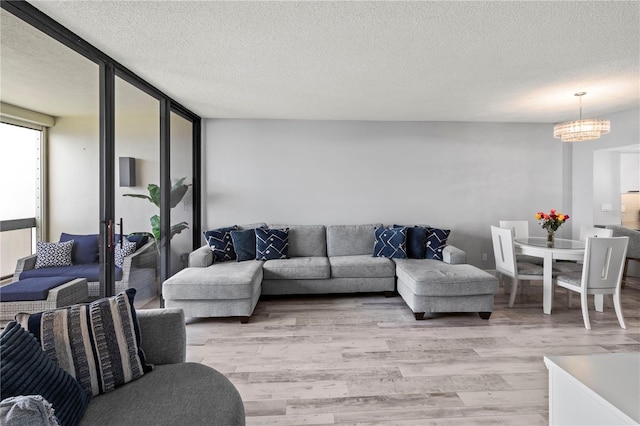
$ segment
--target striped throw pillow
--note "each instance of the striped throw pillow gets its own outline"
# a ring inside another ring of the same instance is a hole
[[[118,386],[134,380],[151,370],[151,366],[146,364],[144,354],[140,346],[140,333],[133,303],[136,289],[129,289],[115,296],[97,300],[89,304],[79,305],[33,314],[18,314],[15,320],[37,337],[44,352],[55,362],[77,380],[87,395],[93,396],[112,391]]]

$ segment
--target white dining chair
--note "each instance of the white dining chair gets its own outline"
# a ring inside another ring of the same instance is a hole
[[[582,226],[580,233],[580,241],[585,242],[590,237],[596,237],[605,238],[613,236],[613,230],[604,228]],[[560,273],[573,272],[582,272],[582,261],[574,262],[576,261],[556,261],[553,266],[553,270]]]
[[[612,294],[615,312],[621,328],[626,329],[620,303],[620,289],[625,258],[628,245],[628,237],[587,237],[582,271],[557,274],[555,281],[556,285],[580,294],[583,319],[586,329],[591,329],[588,312],[587,295],[603,295]],[[571,305],[570,296],[567,304]]]
[[[514,240],[514,230],[511,228],[506,228],[491,226],[492,241],[497,272],[500,274],[500,281],[505,276],[510,277],[512,282],[509,303],[509,307],[513,307],[518,287],[519,281],[543,281],[543,270],[542,266],[517,260],[515,252]]]
[[[514,231],[514,238],[529,238],[529,222],[525,220],[500,220],[498,225],[502,228],[513,229]],[[542,259],[537,257],[519,254],[516,254],[517,260],[522,262],[526,262],[534,264],[542,265],[543,261]]]

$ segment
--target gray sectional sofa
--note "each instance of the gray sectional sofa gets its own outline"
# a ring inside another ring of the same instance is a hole
[[[164,282],[162,289],[166,307],[183,309],[186,317],[219,317],[238,316],[243,323],[248,321],[261,295],[283,295],[382,292],[389,296],[397,290],[414,313],[417,319],[422,319],[425,314],[440,312],[479,312],[481,317],[488,318],[493,308],[493,296],[497,290],[497,280],[493,275],[467,264],[465,252],[448,244],[442,252],[443,261],[427,259],[394,259],[372,256],[375,239],[373,230],[383,224],[349,225],[295,225],[273,224],[268,228],[289,229],[289,255],[287,259],[236,261],[213,263],[214,255],[207,244],[189,254],[189,266]],[[240,229],[249,229],[266,224],[243,225]]]

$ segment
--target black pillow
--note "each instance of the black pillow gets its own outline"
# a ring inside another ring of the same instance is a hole
[[[8,324],[0,336],[0,357],[2,361],[0,369],[0,399],[23,395],[40,395],[53,405],[56,416],[63,425],[77,425],[84,414],[90,399],[74,378],[60,367],[45,354],[36,338],[14,321]]]

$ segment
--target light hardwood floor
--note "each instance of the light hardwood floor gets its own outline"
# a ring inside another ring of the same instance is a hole
[[[631,278],[623,292],[623,309],[628,329],[619,328],[610,299],[606,300],[604,313],[590,311],[592,331],[584,329],[578,298],[574,297],[574,307],[568,310],[563,290],[557,289],[552,315],[542,314],[542,288],[532,285],[527,295],[518,296],[514,308],[509,309],[502,288],[496,296],[494,310],[490,320],[481,320],[477,314],[448,314],[418,322],[400,297],[386,298],[382,295],[363,295],[273,298],[260,301],[249,323],[244,325],[233,319],[200,319],[187,321],[188,361],[204,363],[224,373],[237,387],[244,400],[248,425],[370,424],[436,425],[548,425],[548,377],[542,356],[615,352],[640,352],[640,280]]]

